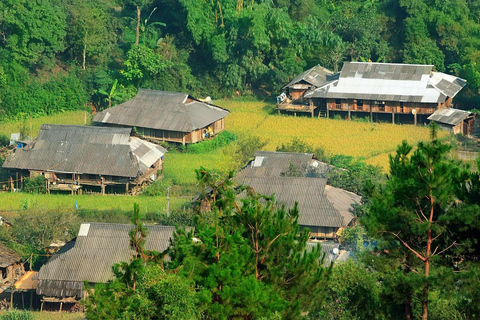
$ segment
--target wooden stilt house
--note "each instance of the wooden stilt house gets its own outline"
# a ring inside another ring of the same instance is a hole
[[[103,111],[96,114],[93,121],[102,126],[121,127],[127,127],[133,129],[136,134],[155,141],[167,141],[185,144],[198,142],[215,136],[225,128],[224,119],[229,113],[229,111],[214,105],[194,98],[190,94],[154,90],[140,89],[135,98],[126,102]]]
[[[163,167],[163,159],[166,149],[162,147],[135,137],[130,137],[131,129],[127,128],[106,128],[102,127],[43,124],[39,134],[35,141],[21,148],[17,148],[14,153],[5,160],[3,167],[12,173],[11,180],[17,180],[15,184],[21,190],[24,177],[34,178],[40,175],[44,176],[47,192],[54,191],[67,191],[73,194],[82,192],[82,188],[96,192],[135,193],[143,184],[156,180]]]

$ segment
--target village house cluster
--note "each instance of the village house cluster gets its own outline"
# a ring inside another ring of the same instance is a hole
[[[3,168],[11,171],[11,190],[23,187],[12,181],[44,176],[47,192],[68,192],[75,195],[84,192],[139,194],[146,184],[161,178],[164,157],[169,155],[160,142],[171,142],[185,144],[195,143],[212,138],[225,129],[225,118],[230,112],[213,104],[193,98],[190,94],[140,89],[135,98],[96,114],[93,126],[80,126],[43,124],[35,141],[19,145],[3,164]],[[393,123],[419,123],[434,121],[454,133],[468,134],[472,131],[473,114],[452,108],[452,99],[465,85],[465,80],[433,70],[433,66],[377,63],[345,62],[340,73],[334,73],[318,65],[297,76],[284,87],[285,92],[277,98],[277,112],[307,112],[314,116],[331,118],[335,115],[346,117],[368,117],[371,121],[387,119]],[[348,258],[348,253],[338,241],[339,234],[356,220],[351,209],[362,200],[358,195],[329,185],[325,175],[336,168],[315,159],[315,154],[257,151],[252,161],[235,175],[236,184],[249,186],[261,194],[274,195],[278,204],[291,208],[297,203],[299,211],[299,226],[310,230],[309,248],[322,241],[322,250],[326,253],[327,263]],[[8,290],[14,284],[17,292],[35,294],[41,297],[41,309],[48,303],[56,303],[60,309],[74,305],[85,296],[84,282],[92,284],[105,282],[113,278],[111,266],[116,263],[129,260],[133,254],[128,242],[131,225],[99,223],[82,223],[77,237],[57,251],[38,272],[25,272],[19,255],[0,244],[0,291]],[[148,227],[146,250],[166,251],[175,227],[153,225]],[[246,196],[244,192],[237,195],[238,199]]]

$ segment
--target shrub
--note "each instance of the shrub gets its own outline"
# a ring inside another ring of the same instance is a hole
[[[6,135],[2,134],[0,134],[0,147],[4,147],[9,145],[10,141],[10,140]]]
[[[232,133],[227,131],[223,131],[214,138],[210,140],[203,141],[195,144],[188,145],[187,149],[186,149],[188,153],[192,153],[199,154],[210,152],[225,146],[238,139],[237,138],[236,135]]]
[[[40,175],[34,178],[25,178],[24,181],[24,192],[33,193],[39,193],[43,194],[46,193],[46,187],[45,183],[46,179],[43,175]]]

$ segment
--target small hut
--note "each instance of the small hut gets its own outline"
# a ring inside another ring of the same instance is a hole
[[[452,108],[446,108],[435,111],[432,115],[428,117],[428,120],[435,122],[442,128],[450,132],[455,134],[470,135],[473,131],[473,127],[475,116],[475,114],[471,112]]]

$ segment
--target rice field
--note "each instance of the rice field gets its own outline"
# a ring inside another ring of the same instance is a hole
[[[295,137],[299,138],[316,148],[320,147],[324,149],[327,155],[345,154],[365,161],[369,164],[378,165],[384,168],[388,168],[388,155],[394,152],[403,139],[414,145],[419,141],[429,140],[429,129],[425,127],[409,125],[396,125],[384,123],[371,123],[320,118],[303,117],[295,117],[291,115],[277,115],[274,111],[275,105],[262,102],[248,102],[216,101],[217,104],[228,109],[232,112],[226,119],[226,129],[238,135],[249,134],[268,140],[266,150],[273,151],[283,143],[288,143]],[[440,131],[439,136],[444,137],[449,134],[444,131]]]
[[[0,193],[0,211],[14,213],[20,210],[29,209],[52,210],[75,210],[75,204],[77,204],[79,210],[94,211],[101,211],[105,210],[123,212],[129,212],[133,211],[133,203],[139,203],[140,209],[143,213],[154,212],[166,212],[166,198],[161,196],[156,197],[117,195],[78,195],[74,196],[67,194],[37,194],[15,193]],[[177,197],[170,197],[170,208],[173,209],[182,207],[188,199]]]

